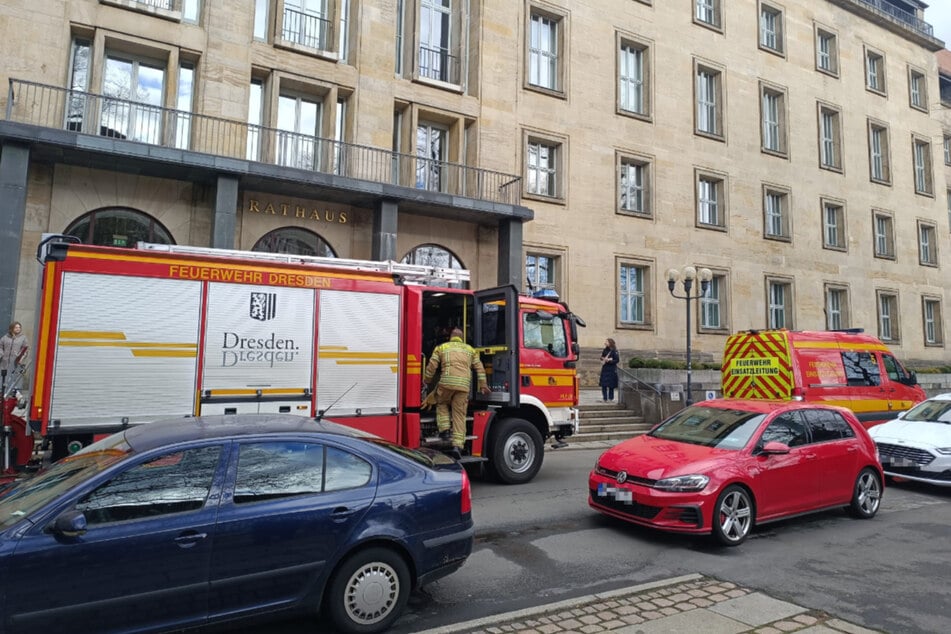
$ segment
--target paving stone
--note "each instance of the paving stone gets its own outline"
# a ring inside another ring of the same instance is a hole
[[[641,616],[646,620],[652,620],[662,618],[664,615],[658,611],[654,610],[649,610],[641,613]]]
[[[817,618],[811,615],[807,614],[801,614],[793,617],[793,621],[794,620],[805,625],[812,625],[818,622]]]
[[[558,625],[553,623],[549,623],[540,625],[537,629],[542,634],[555,634],[562,631],[562,628]]]
[[[582,625],[582,623],[574,619],[566,619],[559,624],[564,629],[569,629],[580,628]]]
[[[765,626],[754,630],[754,634],[781,634],[781,631],[771,626]]]
[[[707,597],[710,601],[717,602],[722,602],[728,600],[729,597],[722,593],[717,593],[711,595]]]
[[[740,589],[733,589],[735,590],[730,590],[726,593],[730,598],[735,598],[746,595],[748,593],[744,590]]]
[[[601,626],[606,630],[611,630],[620,628],[625,626],[626,624],[625,622],[618,619],[614,619],[612,620],[601,622]]]
[[[748,626],[732,619],[704,610],[694,610],[630,626],[612,632],[615,634],[737,634],[748,631]]]
[[[581,631],[585,634],[593,634],[604,631],[604,628],[599,624],[592,624],[581,627]]]
[[[579,618],[581,622],[587,625],[600,623],[601,619],[595,615],[586,615]]]
[[[622,618],[623,621],[628,624],[635,625],[644,622],[644,618],[637,614],[632,614]]]
[[[792,632],[797,630],[802,629],[802,624],[796,622],[791,620],[785,620],[783,621],[778,621],[772,624],[776,628],[784,632]]]
[[[680,613],[683,611],[671,606],[660,608],[660,612],[666,616],[671,616],[671,615]]]
[[[849,634],[879,634],[877,630],[873,630],[836,618],[826,620],[825,624],[828,626]]]
[[[604,610],[596,613],[600,620],[605,621],[611,620],[616,618],[617,616],[616,612],[609,610]]]
[[[762,593],[756,592],[718,603],[708,609],[716,613],[750,625],[756,627],[780,620],[790,618],[799,613],[808,612],[805,608],[770,597]]]
[[[665,598],[658,598],[653,601],[657,606],[662,607],[669,607],[675,603],[669,599]]]
[[[614,609],[614,612],[619,615],[624,616],[637,613],[639,611],[636,607],[629,605],[623,605]]]
[[[709,600],[709,599],[697,597],[690,600],[690,604],[691,604],[697,607],[707,607],[715,604],[714,602]]]
[[[635,606],[641,610],[653,610],[657,608],[652,602],[646,601],[642,601]]]
[[[685,592],[678,592],[675,594],[673,594],[666,598],[676,603],[688,601],[691,596]]]

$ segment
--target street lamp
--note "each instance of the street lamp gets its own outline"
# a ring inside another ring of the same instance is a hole
[[[706,292],[713,277],[712,272],[706,268],[700,268],[699,273],[700,284],[696,295],[691,295],[694,287],[694,281],[699,276],[696,268],[692,266],[685,266],[682,272],[672,268],[667,271],[667,283],[668,289],[673,297],[685,300],[686,308],[686,360],[687,372],[686,403],[687,407],[693,403],[691,385],[692,374],[691,361],[691,306],[692,300],[699,300]],[[684,293],[680,296],[675,292],[676,282],[682,278],[681,282]]]

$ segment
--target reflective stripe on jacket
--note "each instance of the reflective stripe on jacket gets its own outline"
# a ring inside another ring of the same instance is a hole
[[[453,337],[447,342],[436,347],[424,373],[424,382],[429,383],[433,378],[437,370],[441,368],[441,373],[439,385],[454,391],[469,391],[471,382],[471,371],[476,370],[478,384],[480,388],[487,385],[485,370],[477,352],[458,337]]]

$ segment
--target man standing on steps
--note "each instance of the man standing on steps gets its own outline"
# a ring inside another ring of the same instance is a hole
[[[442,369],[435,396],[437,426],[441,439],[452,441],[452,456],[459,460],[465,442],[466,428],[466,417],[472,370],[476,371],[479,390],[484,394],[490,393],[484,368],[478,353],[462,340],[463,332],[457,326],[451,332],[449,341],[436,347],[424,373],[424,382],[430,385],[437,371]],[[450,436],[450,407],[452,432]]]

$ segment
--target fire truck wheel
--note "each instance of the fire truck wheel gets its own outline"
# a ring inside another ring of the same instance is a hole
[[[536,427],[526,420],[518,418],[510,418],[500,421],[491,436],[491,454],[489,458],[488,468],[495,479],[505,484],[520,484],[532,480],[540,468],[544,457],[544,449],[542,437]]]
[[[373,547],[353,554],[341,564],[332,577],[325,598],[325,607],[329,616],[340,631],[352,634],[370,634],[388,629],[399,616],[408,601],[411,588],[411,577],[409,569],[403,558],[391,549],[380,547]]]

